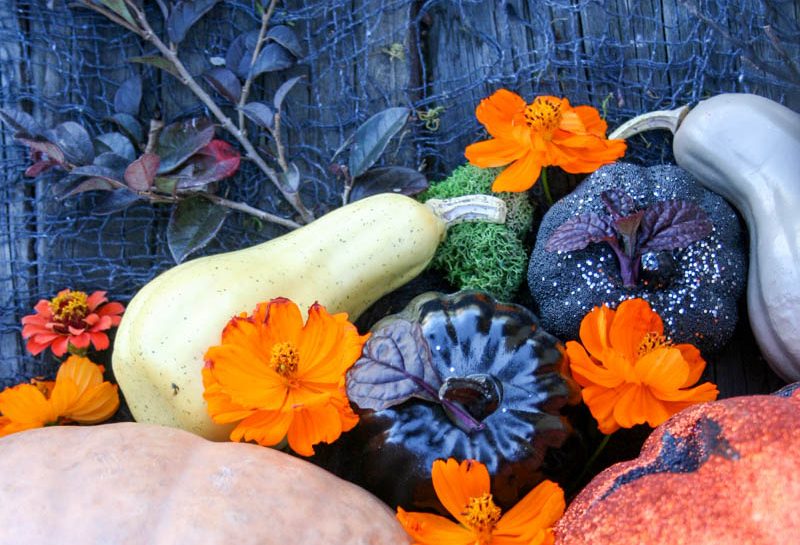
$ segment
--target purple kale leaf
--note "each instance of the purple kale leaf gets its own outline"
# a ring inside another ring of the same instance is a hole
[[[545,249],[550,252],[556,251],[567,252],[583,249],[592,243],[602,242],[615,238],[616,234],[614,228],[608,220],[592,212],[569,219],[557,228],[551,235],[546,244]]]
[[[668,201],[658,201],[646,209],[641,224],[638,237],[639,249],[640,253],[678,249],[686,246],[709,235],[713,227],[705,212],[699,206],[694,203],[683,200],[670,200]]]

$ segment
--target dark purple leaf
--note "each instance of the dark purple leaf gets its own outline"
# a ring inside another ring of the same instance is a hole
[[[152,186],[157,173],[159,172],[160,159],[158,155],[151,153],[145,153],[129,165],[125,171],[124,176],[125,183],[132,189],[136,191],[148,191]]]
[[[289,79],[280,86],[277,90],[272,101],[276,111],[280,111],[283,102],[286,96],[291,90],[304,76],[298,76]]]
[[[375,194],[384,193],[394,193],[413,196],[427,189],[429,184],[425,176],[419,172],[411,168],[396,166],[369,169],[353,181],[354,186],[350,194],[350,203]]]
[[[219,67],[214,67],[203,74],[203,78],[221,95],[234,104],[238,103],[241,94],[242,88],[240,80],[233,71],[227,68]]]
[[[398,133],[406,123],[410,110],[404,107],[394,107],[379,112],[371,117],[355,131],[349,159],[349,172],[354,179],[367,171],[378,159],[385,149],[392,137]]]
[[[144,139],[144,133],[141,125],[137,119],[129,114],[118,113],[106,119],[116,124],[120,131],[132,141],[135,145],[139,145]]]
[[[602,242],[615,237],[615,233],[613,228],[606,219],[592,212],[571,218],[558,227],[550,236],[545,245],[546,251],[552,252],[556,251],[565,252],[583,249],[592,243]]]
[[[291,67],[295,61],[284,47],[276,43],[267,43],[260,52],[252,68],[251,77],[255,77],[263,73],[281,70]]]
[[[601,192],[600,197],[606,208],[613,219],[616,219],[631,214],[636,208],[635,202],[627,193],[615,188],[610,190]]]
[[[128,189],[116,189],[108,194],[101,202],[92,209],[92,214],[97,215],[109,215],[121,211],[143,199],[135,192]]]
[[[42,161],[37,161],[30,165],[24,172],[24,176],[31,178],[35,177],[59,165],[59,163],[55,161],[51,160],[40,160]]]
[[[216,4],[218,0],[179,0],[174,6],[171,11],[167,23],[167,33],[171,42],[178,44],[183,41],[188,30],[205,14]]]
[[[159,137],[156,153],[160,158],[161,162],[158,173],[162,174],[172,171],[201,149],[210,143],[214,136],[215,126],[206,118],[194,118],[193,119],[177,122],[169,125],[163,129]]]
[[[297,58],[302,58],[305,54],[304,49],[300,43],[294,30],[287,26],[283,25],[277,25],[269,30],[266,35],[267,40],[273,40],[282,46]]]
[[[170,61],[163,57],[159,56],[140,56],[128,58],[128,61],[152,66],[160,69],[170,74],[181,81],[182,77],[176,68]]]
[[[253,54],[259,35],[258,31],[251,31],[235,38],[229,47],[226,56],[226,67],[232,71],[241,78],[246,78],[249,73]]]
[[[65,160],[65,156],[62,150],[57,145],[47,141],[32,140],[25,138],[18,138],[17,140],[30,148],[41,156],[43,154],[48,159],[58,164],[64,164]],[[41,159],[37,156],[34,160],[38,162]]]
[[[114,107],[116,112],[134,116],[138,115],[142,96],[142,81],[140,76],[136,75],[124,81],[117,91],[114,98]]]
[[[410,398],[415,397],[431,401],[438,401],[438,391],[442,383],[441,379],[433,366],[430,348],[418,323],[401,320],[394,320],[388,325],[374,332],[363,348],[362,356],[346,374],[346,385],[348,398],[362,409],[380,410],[402,403]]]
[[[103,153],[96,157],[93,163],[95,165],[108,168],[114,171],[117,175],[117,179],[123,180],[124,176],[124,171],[131,162],[130,160],[114,153]]]
[[[77,165],[84,165],[91,164],[95,156],[92,140],[87,131],[79,124],[71,121],[67,121],[56,126],[55,128],[45,131],[45,136],[47,140],[56,145],[63,152],[66,159],[71,163]]]
[[[18,133],[22,136],[34,139],[43,136],[44,129],[33,117],[26,113],[21,111],[3,108],[0,108],[0,119],[9,125]]]
[[[644,215],[644,211],[640,211],[621,217],[619,217],[613,220],[612,224],[617,233],[623,237],[628,237],[632,240],[636,240],[636,235],[638,231]]]
[[[167,240],[170,251],[176,263],[180,263],[190,254],[206,246],[216,235],[222,226],[228,214],[228,209],[212,203],[201,196],[195,196],[181,201],[173,208],[167,230]]]
[[[188,166],[178,174],[176,190],[195,189],[232,176],[239,169],[241,156],[231,145],[222,140],[213,140],[210,144],[202,149],[190,159]]]
[[[243,106],[242,110],[244,114],[258,125],[264,128],[271,128],[273,124],[275,112],[268,106],[260,102],[251,102]]]
[[[136,150],[128,137],[118,132],[103,133],[95,138],[95,152],[99,155],[105,153],[113,153],[119,156],[124,157],[131,161],[136,158]]]
[[[645,210],[639,234],[639,252],[660,251],[682,248],[709,235],[714,227],[705,212],[695,203],[683,200],[657,201]]]

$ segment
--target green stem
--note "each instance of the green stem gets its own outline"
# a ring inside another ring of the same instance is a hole
[[[574,480],[570,486],[570,490],[575,490],[581,483],[609,442],[611,434],[609,434],[604,436],[603,440],[600,443],[585,465],[583,470],[578,477]]]
[[[70,343],[68,343],[68,353],[75,356],[86,357],[88,353],[88,347],[84,348],[80,348],[76,347]]]
[[[553,201],[550,190],[548,180],[547,171],[546,167],[542,167],[541,172],[540,178],[548,206],[552,206],[554,202]]]

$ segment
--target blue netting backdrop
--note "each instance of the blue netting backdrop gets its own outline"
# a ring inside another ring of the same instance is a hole
[[[483,134],[473,114],[477,102],[499,87],[513,89],[528,99],[543,93],[567,96],[573,103],[602,106],[611,128],[643,111],[673,108],[723,91],[754,92],[800,109],[800,6],[793,0],[602,1],[584,0],[470,1],[314,0],[280,3],[273,20],[293,26],[306,52],[291,70],[260,78],[252,96],[268,96],[285,78],[301,74],[307,76],[289,97],[285,122],[289,155],[302,167],[305,201],[319,214],[340,202],[341,182],[329,170],[331,156],[355,127],[380,109],[405,105],[428,121],[412,120],[383,157],[385,162],[422,169],[435,180],[463,161],[463,148]],[[32,376],[53,373],[53,356],[30,357],[20,337],[20,320],[40,298],[51,298],[59,289],[106,290],[113,300],[128,301],[139,287],[172,264],[164,233],[170,210],[141,204],[110,216],[92,216],[92,195],[56,202],[51,191],[55,173],[30,180],[22,175],[30,160],[5,126],[0,139],[0,388]],[[138,72],[145,77],[144,119],[157,109],[166,120],[204,113],[200,104],[177,82],[155,70],[126,62],[131,56],[154,54],[154,50],[98,15],[60,0],[0,0],[0,106],[26,110],[46,125],[74,119],[95,134],[112,130],[105,118],[113,112],[113,96],[122,81]],[[182,45],[181,54],[195,74],[211,67],[236,35],[257,28],[259,19],[253,1],[221,1]],[[230,198],[286,215],[291,212],[257,170],[246,162],[238,175],[224,184]],[[282,231],[233,213],[217,239],[202,252],[218,253],[269,239]],[[631,141],[629,159],[650,163],[670,161],[668,141],[657,135]],[[154,25],[162,28],[158,9],[147,2]]]

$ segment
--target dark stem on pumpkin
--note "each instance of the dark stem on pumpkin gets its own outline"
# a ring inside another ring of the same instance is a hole
[[[611,238],[606,241],[615,253],[619,264],[620,272],[624,287],[629,288],[636,287],[638,280],[641,260],[640,256],[635,255],[631,256],[626,253],[620,246],[616,239]]]
[[[448,416],[453,415],[458,418],[459,422],[454,422],[458,427],[470,433],[481,430],[485,428],[485,424],[477,420],[471,415],[456,404],[447,399],[440,396],[438,390],[420,378],[404,372],[402,373],[411,380],[438,402],[447,409]]]

